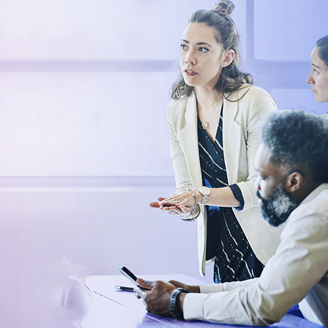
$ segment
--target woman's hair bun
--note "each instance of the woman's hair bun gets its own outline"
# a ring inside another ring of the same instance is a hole
[[[233,11],[235,7],[232,1],[226,0],[222,0],[217,2],[216,3],[213,8],[213,10],[217,11],[220,14],[224,16],[229,17],[232,12]]]

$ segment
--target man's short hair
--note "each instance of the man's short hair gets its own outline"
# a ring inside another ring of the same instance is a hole
[[[305,168],[309,169],[313,176],[316,182],[323,183],[328,183],[328,121],[320,117],[313,114],[309,114],[302,111],[299,110],[295,111],[284,111],[272,114],[265,123],[262,130],[262,142],[271,152],[271,156],[270,160],[273,164],[295,170],[297,169],[301,171]]]

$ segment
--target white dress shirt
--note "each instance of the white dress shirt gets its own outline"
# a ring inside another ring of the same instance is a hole
[[[328,184],[322,184],[308,195],[303,201],[291,214],[281,235],[281,242],[275,254],[267,263],[260,277],[242,282],[234,282],[214,285],[200,286],[201,293],[190,293],[185,296],[183,307],[183,313],[186,320],[195,319],[222,323],[252,325],[267,325],[281,320],[290,307],[300,302],[300,309],[305,317],[314,322],[328,326]]]

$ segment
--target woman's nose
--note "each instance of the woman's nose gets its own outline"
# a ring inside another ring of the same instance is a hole
[[[308,84],[314,84],[314,81],[312,77],[312,73],[310,73],[310,74],[307,79],[308,80],[306,80]]]
[[[189,51],[186,56],[185,58],[185,62],[188,64],[191,63],[189,64],[195,65],[196,63],[196,59],[192,51]]]

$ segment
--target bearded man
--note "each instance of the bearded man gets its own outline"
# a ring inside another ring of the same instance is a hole
[[[231,324],[256,325],[266,325],[279,321],[293,305],[298,303],[302,314],[311,321],[328,327],[328,121],[317,116],[299,111],[286,111],[272,114],[264,126],[262,132],[262,143],[257,153],[255,166],[258,173],[257,186],[262,215],[269,224],[276,226],[286,222],[281,238],[281,242],[275,254],[268,262],[259,278],[238,282],[198,286],[191,286],[175,281],[167,283],[161,281],[151,282],[138,279],[138,283],[150,291],[142,293],[148,311],[155,314],[191,320],[199,320]]]

